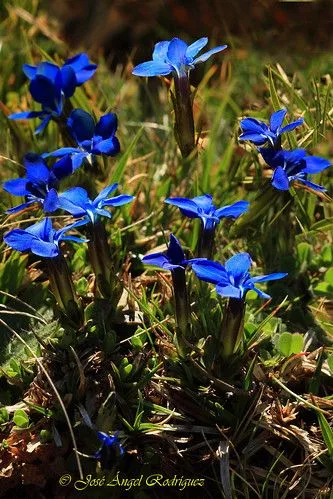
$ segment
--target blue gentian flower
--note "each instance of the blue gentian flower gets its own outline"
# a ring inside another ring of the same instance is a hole
[[[28,119],[37,117],[41,119],[42,123],[37,128],[35,132],[36,134],[44,130],[52,118],[58,118],[62,115],[63,105],[62,79],[60,69],[54,64],[47,62],[43,62],[37,67],[32,76],[29,88],[31,95],[36,102],[40,103],[42,107],[41,111],[32,111],[16,113],[9,115],[9,119]]]
[[[280,279],[286,276],[288,273],[275,273],[262,276],[252,277],[249,273],[249,269],[251,265],[251,259],[249,254],[244,252],[235,255],[225,262],[224,266],[217,262],[206,260],[195,262],[191,267],[199,279],[216,285],[216,292],[222,296],[239,299],[243,298],[248,290],[255,290],[261,298],[270,298],[271,297],[256,287],[257,283]]]
[[[80,187],[75,187],[66,191],[58,195],[58,207],[63,209],[76,217],[84,216],[87,220],[94,224],[101,216],[112,217],[111,213],[103,208],[110,206],[120,206],[130,202],[135,198],[130,195],[122,194],[112,198],[107,197],[119,186],[115,183],[103,189],[94,200],[90,199],[86,190]]]
[[[115,432],[114,436],[110,436],[104,432],[98,431],[97,434],[98,438],[103,442],[99,450],[92,456],[93,458],[101,461],[101,465],[103,469],[111,468],[114,464],[115,457],[124,455],[125,451],[118,437],[119,432]]]
[[[216,208],[212,201],[212,196],[207,194],[190,199],[179,197],[165,199],[165,202],[180,208],[181,213],[190,218],[200,218],[203,226],[204,230],[211,230],[219,223],[222,218],[227,217],[236,218],[248,210],[249,202],[245,201],[239,201],[229,205],[220,208]]]
[[[286,108],[275,112],[271,116],[269,126],[265,123],[254,118],[246,118],[240,121],[240,126],[243,132],[240,136],[239,139],[244,141],[247,140],[258,146],[261,146],[268,142],[270,146],[274,147],[279,141],[282,134],[286,132],[290,132],[303,123],[303,118],[300,118],[293,122],[283,127],[281,126],[287,112]]]
[[[110,113],[101,117],[99,121],[95,124],[93,117],[88,113],[80,109],[75,109],[71,114],[67,121],[68,127],[73,138],[77,143],[79,147],[67,147],[61,148],[51,153],[47,153],[42,156],[47,157],[47,156],[60,157],[70,154],[73,162],[73,169],[76,170],[85,158],[89,160],[95,155],[101,155],[114,156],[120,152],[120,145],[116,136],[117,124],[117,118],[114,113]]]
[[[307,156],[306,150],[302,149],[288,150],[283,150],[276,152],[273,149],[261,148],[259,150],[266,163],[274,169],[272,180],[272,185],[279,190],[288,190],[291,182],[298,181],[315,190],[325,192],[327,189],[322,186],[313,183],[307,180],[307,175],[319,173],[330,166],[330,163],[327,159],[316,156]]]
[[[19,178],[6,181],[3,185],[4,190],[15,196],[25,196],[26,202],[7,210],[6,213],[10,214],[15,213],[23,209],[36,202],[41,203],[45,212],[54,212],[57,208],[57,195],[56,190],[60,180],[72,173],[72,162],[69,156],[65,156],[55,163],[51,169],[48,168],[42,157],[34,153],[28,153],[24,159],[24,167],[27,175],[23,178]]]
[[[189,45],[179,38],[174,38],[170,41],[164,41],[156,43],[153,53],[153,60],[139,64],[133,69],[132,73],[137,76],[149,77],[154,76],[164,76],[172,73],[177,77],[186,76],[190,70],[194,68],[196,64],[204,62],[214,54],[226,49],[228,45],[218,46],[204,53],[200,56],[196,57],[199,52],[208,44],[208,37],[204,37]]]
[[[82,242],[87,242],[87,240],[71,235],[65,235],[65,233],[74,228],[86,224],[86,221],[82,220],[77,221],[59,230],[53,229],[51,218],[44,218],[43,220],[24,229],[14,229],[8,232],[4,236],[5,243],[15,250],[23,252],[29,250],[36,255],[47,258],[55,258],[60,254],[60,250],[59,246],[61,241],[67,240],[81,243]]]
[[[97,66],[90,63],[87,54],[81,53],[65,61],[64,65],[60,68],[55,64],[48,62],[43,62],[36,66],[25,64],[23,66],[23,70],[25,74],[30,80],[29,90],[33,98],[36,102],[40,103],[42,107],[41,111],[32,111],[10,114],[9,119],[28,119],[38,117],[43,121],[35,132],[36,134],[42,131],[54,117],[56,119],[62,115],[63,109],[63,98],[69,98],[74,94],[76,87],[81,85],[91,77],[95,73]]]
[[[167,250],[164,254],[163,252],[148,254],[142,258],[142,262],[149,265],[153,265],[159,267],[163,269],[172,271],[179,268],[184,270],[188,264],[202,260],[200,259],[196,259],[186,260],[184,252],[177,238],[172,234],[170,234],[170,242]]]

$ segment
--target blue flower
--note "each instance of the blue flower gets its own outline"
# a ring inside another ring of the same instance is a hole
[[[74,94],[76,87],[81,85],[95,73],[97,66],[90,63],[87,54],[81,53],[65,61],[64,65],[60,68],[55,64],[48,62],[43,62],[36,66],[25,64],[23,66],[23,70],[25,74],[30,80],[29,90],[33,98],[36,102],[40,103],[42,107],[41,111],[32,111],[10,114],[9,119],[28,119],[38,117],[43,121],[35,132],[37,134],[43,130],[53,118],[57,119],[61,116],[63,109],[63,98],[69,98]]]
[[[220,208],[216,208],[212,201],[212,196],[207,194],[190,199],[178,197],[165,199],[165,202],[172,205],[177,206],[184,215],[191,218],[200,218],[203,225],[204,230],[209,230],[214,228],[220,221],[223,217],[231,217],[236,218],[248,210],[249,202],[245,201],[239,201],[229,205]]]
[[[84,216],[87,220],[94,224],[100,216],[112,217],[111,213],[103,208],[106,206],[120,206],[130,202],[135,198],[133,196],[124,194],[111,198],[107,198],[118,186],[117,182],[103,189],[94,200],[90,199],[86,190],[80,187],[75,187],[66,191],[58,195],[58,207],[63,209],[76,217]]]
[[[327,191],[324,187],[313,183],[307,180],[307,174],[316,174],[329,167],[330,163],[327,159],[315,156],[307,156],[305,149],[283,150],[276,152],[272,149],[260,148],[259,150],[266,163],[274,169],[272,180],[272,185],[279,190],[289,190],[290,184],[293,181],[298,181],[315,190],[320,191]]]
[[[228,45],[218,46],[204,53],[200,56],[196,57],[199,52],[208,44],[208,38],[204,37],[196,41],[189,46],[182,40],[178,38],[174,38],[170,41],[163,41],[156,44],[153,53],[153,60],[139,64],[133,69],[132,73],[137,76],[142,76],[146,77],[155,76],[164,76],[173,73],[176,77],[186,76],[190,70],[194,69],[195,65],[199,63],[204,62],[212,55],[226,49]]]
[[[243,132],[238,139],[242,140],[248,140],[258,146],[264,145],[267,141],[273,147],[277,144],[280,138],[281,134],[292,131],[298,126],[302,124],[304,120],[301,118],[283,127],[281,126],[287,112],[286,108],[275,112],[271,116],[269,126],[265,123],[254,118],[246,118],[240,121],[240,126]]]
[[[45,157],[50,156],[59,157],[70,154],[73,162],[73,169],[76,170],[85,158],[89,160],[95,155],[101,155],[114,156],[120,152],[120,145],[116,136],[117,124],[117,118],[114,113],[110,113],[101,117],[99,121],[95,124],[94,120],[90,114],[80,109],[75,109],[71,114],[67,121],[68,127],[72,136],[77,143],[79,147],[67,147],[61,148],[51,153],[47,153],[43,155]]]
[[[26,202],[8,210],[5,212],[9,214],[15,213],[23,209],[36,202],[41,203],[45,212],[54,212],[57,208],[57,196],[56,189],[60,180],[72,173],[72,163],[70,157],[66,156],[62,158],[53,165],[52,169],[48,168],[44,160],[38,154],[32,153],[28,153],[24,159],[24,167],[27,175],[23,178],[19,178],[6,181],[3,185],[4,190],[15,196],[25,196]]]
[[[67,240],[77,242],[87,242],[87,240],[79,238],[75,236],[66,236],[65,233],[72,229],[85,224],[87,222],[81,220],[71,224],[59,230],[54,229],[50,218],[44,218],[43,220],[25,229],[14,229],[8,232],[4,236],[4,241],[12,248],[21,252],[29,250],[36,255],[47,258],[52,258],[57,257],[60,253],[59,245],[61,241]]]
[[[244,252],[235,255],[225,262],[225,267],[219,263],[208,260],[204,260],[197,262],[192,265],[193,270],[199,279],[216,285],[216,292],[222,296],[231,298],[242,299],[248,290],[255,290],[261,298],[270,298],[270,296],[258,289],[255,285],[262,282],[280,279],[286,276],[286,273],[275,273],[268,275],[253,277],[250,276],[249,271],[251,264],[251,259],[249,254]]]
[[[185,269],[188,264],[198,261],[201,261],[201,259],[186,260],[184,252],[179,242],[176,237],[172,234],[170,234],[170,242],[167,251],[164,253],[154,253],[146,255],[142,258],[142,262],[149,265],[153,265],[159,267],[163,269],[172,271],[179,268]]]
[[[63,108],[62,85],[61,70],[55,65],[48,62],[42,62],[36,69],[32,76],[29,88],[31,95],[36,102],[40,103],[42,107],[41,111],[32,111],[10,114],[9,119],[28,119],[38,117],[43,121],[36,130],[36,134],[42,131],[48,124],[52,118],[58,118],[62,113]]]
[[[114,459],[118,454],[120,457],[124,455],[125,451],[118,437],[119,433],[120,432],[116,432],[113,436],[110,436],[106,433],[99,431],[97,433],[98,438],[103,442],[99,450],[92,456],[93,458],[101,461],[102,468],[106,469],[110,467],[114,464]]]

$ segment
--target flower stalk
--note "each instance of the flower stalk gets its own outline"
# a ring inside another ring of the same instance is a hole
[[[201,226],[197,254],[199,258],[205,258],[210,259],[212,256],[214,247],[216,224],[212,223],[209,227],[205,227],[204,223],[201,220]]]
[[[174,93],[171,93],[175,115],[175,136],[183,158],[187,159],[195,149],[195,131],[192,99],[190,85],[188,75],[182,75],[182,76],[174,78]]]
[[[184,338],[188,337],[188,333],[190,326],[190,308],[188,295],[186,281],[185,269],[180,267],[179,268],[173,269],[171,273],[172,275],[173,288],[174,292],[175,312],[175,317],[176,317],[178,344],[181,349],[184,345]]]
[[[54,258],[46,258],[50,286],[60,308],[75,324],[82,324],[82,315],[76,294],[74,288],[69,268],[63,255],[60,254]]]
[[[244,320],[246,304],[244,300],[242,299],[229,298],[225,306],[221,328],[220,345],[220,353],[223,358],[229,357],[237,353],[241,349],[243,341]]]
[[[94,272],[96,281],[96,287],[99,294],[102,298],[115,300],[115,284],[114,280],[115,276],[115,271],[111,256],[110,249],[106,232],[105,227],[102,221],[98,220],[94,224],[90,224],[87,228],[89,232],[88,253],[90,262]]]

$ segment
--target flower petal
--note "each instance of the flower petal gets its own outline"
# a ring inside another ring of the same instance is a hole
[[[146,77],[161,76],[165,76],[171,73],[173,69],[171,64],[153,61],[148,61],[138,65],[132,70],[132,74],[136,76]]]
[[[49,213],[56,211],[59,207],[59,201],[58,194],[56,190],[52,188],[47,194],[47,196],[46,196],[43,204],[43,208],[44,212],[51,212]]]
[[[273,113],[270,118],[270,127],[271,131],[276,132],[277,132],[278,128],[280,128],[284,119],[286,115],[287,111],[286,109],[282,109]]]
[[[280,131],[281,134],[287,132],[294,130],[297,127],[303,124],[304,120],[303,118],[299,118],[299,119],[283,127]]]
[[[156,43],[154,49],[152,57],[153,57],[153,61],[162,63],[166,63],[167,57],[167,53],[170,42],[171,41],[163,41]]]
[[[118,183],[114,183],[102,189],[98,195],[94,200],[94,205],[97,205],[101,200],[105,200],[109,195],[117,189],[118,185]]]
[[[316,191],[322,192],[326,192],[327,190],[326,188],[317,184],[311,182],[307,180],[299,178],[297,178],[295,179],[301,182],[306,185],[312,189]]]
[[[6,214],[13,214],[25,209],[27,207],[39,201],[38,197],[34,199],[31,199],[31,200],[16,206],[16,207],[11,208],[6,210]]]
[[[47,217],[38,222],[30,226],[25,229],[25,232],[27,232],[37,238],[42,240],[49,241],[50,239],[50,235],[53,231],[51,219]]]
[[[62,85],[62,89],[66,97],[69,98],[74,94],[77,84],[77,82],[75,72],[73,68],[69,66],[64,66],[61,70]]]
[[[272,179],[272,184],[276,189],[281,190],[289,190],[289,180],[287,175],[285,171],[282,167],[278,166],[280,167],[276,168],[273,174]]]
[[[170,234],[170,240],[168,248],[166,255],[170,263],[177,265],[179,264],[181,265],[185,258],[185,255],[181,246],[177,238],[172,234]]]
[[[43,131],[47,126],[51,120],[52,118],[51,114],[49,114],[43,119],[41,123],[36,129],[34,133],[36,135]]]
[[[167,266],[169,265],[169,261],[167,257],[162,253],[156,253],[152,254],[149,254],[143,257],[142,260],[143,263],[149,265],[153,265],[159,267],[163,269],[168,267]]]
[[[31,248],[30,248],[32,252],[33,253],[39,256],[47,258],[53,258],[59,255],[59,249],[57,245],[55,243],[51,242],[47,242],[37,239],[33,239],[31,243]]]
[[[94,134],[95,128],[95,123],[91,115],[87,112],[81,109],[74,109],[67,120],[67,124],[70,129],[71,133],[76,140],[79,144],[85,140],[91,140]]]
[[[35,77],[37,70],[37,68],[38,67],[27,64],[23,64],[22,68],[23,72],[30,80]]]
[[[266,299],[270,299],[272,297],[258,288],[254,286],[252,289],[254,291],[258,294],[260,298]]]
[[[7,117],[10,119],[16,120],[25,119],[29,119],[37,117],[40,117],[43,113],[43,111],[29,111],[25,112],[20,112],[11,114]]]
[[[124,194],[120,194],[122,195],[119,195],[110,199],[105,200],[103,204],[105,206],[121,206],[130,202],[134,199],[134,196]]]
[[[16,179],[9,180],[5,182],[4,181],[3,188],[4,190],[15,196],[24,196],[30,193],[30,192],[27,188],[28,179],[24,178],[18,178]]]
[[[86,190],[80,187],[74,187],[64,192],[59,195],[59,207],[70,213],[75,216],[81,216],[85,215],[87,211],[87,207],[89,207],[90,201]]]
[[[203,211],[206,213],[208,213],[211,209],[213,207],[212,196],[208,194],[203,194],[205,195],[198,196],[194,198],[193,199],[192,201]]]
[[[182,40],[176,37],[171,40],[169,44],[167,53],[167,57],[170,63],[177,71],[181,66],[186,64],[186,52],[188,45]]]
[[[254,118],[245,118],[241,120],[240,125],[241,128],[244,133],[249,133],[260,134],[265,133],[268,131],[268,127],[265,123]]]
[[[98,65],[90,63],[88,55],[85,53],[80,53],[73,57],[66,60],[63,67],[70,66],[74,70],[77,84],[79,86],[92,77],[96,71]]]
[[[269,281],[282,279],[288,275],[288,273],[272,273],[272,274],[260,276],[251,277],[251,279],[250,279],[252,283],[266,282]]]
[[[192,200],[185,198],[177,197],[175,198],[169,198],[165,199],[165,203],[173,205],[181,209],[181,211],[184,215],[189,217],[191,218],[195,218],[199,216],[198,211],[198,207],[196,203]]]
[[[59,181],[68,176],[72,174],[74,170],[73,167],[72,160],[70,156],[71,155],[65,155],[54,163],[52,168],[51,171],[54,175]]]
[[[113,136],[116,132],[118,123],[116,114],[112,113],[110,113],[101,117],[96,125],[94,135],[97,136],[101,136],[104,140],[109,138]]]
[[[203,260],[192,264],[192,269],[195,273],[198,278],[204,281],[209,282],[215,284],[222,283],[228,285],[229,281],[227,273],[225,267],[220,264],[220,263],[208,260]]]
[[[50,171],[42,157],[37,154],[33,153],[27,153],[24,158],[24,166],[26,170],[26,175],[28,180],[34,183],[42,183],[47,184],[49,180],[50,175]]]
[[[118,138],[115,136],[112,137],[101,141],[93,145],[92,152],[94,154],[104,154],[109,156],[113,156],[117,155],[120,151],[120,144]]]
[[[208,37],[204,37],[197,40],[193,43],[188,46],[186,50],[186,57],[191,59],[195,57],[207,44],[208,42]]]
[[[316,156],[306,156],[304,160],[306,165],[307,166],[301,170],[305,173],[313,174],[318,173],[332,165],[331,164],[330,161],[324,158]]]
[[[228,259],[225,264],[225,268],[229,274],[233,276],[235,281],[237,281],[244,275],[248,272],[251,265],[251,258],[249,254],[245,252],[243,252],[235,255]]]
[[[240,299],[243,297],[243,293],[241,289],[231,285],[224,286],[221,284],[217,284],[216,287],[216,292],[220,295],[224,297],[229,297],[233,298]]]
[[[5,234],[3,238],[6,244],[12,248],[18,251],[23,251],[30,250],[31,246],[34,236],[21,229],[13,229]]]
[[[215,211],[214,216],[218,217],[220,219],[224,217],[232,217],[236,218],[244,213],[248,211],[250,203],[246,201],[239,201],[227,206],[225,206],[220,208]]]
[[[226,49],[227,47],[227,45],[221,45],[223,46],[219,46],[212,49],[203,54],[194,60],[193,63],[196,64],[201,63],[206,61],[213,55]]]

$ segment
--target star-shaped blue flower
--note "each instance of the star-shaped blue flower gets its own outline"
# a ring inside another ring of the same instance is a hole
[[[190,218],[200,218],[203,226],[204,230],[211,230],[219,223],[222,218],[229,217],[236,218],[248,210],[249,206],[249,202],[245,201],[239,201],[229,205],[220,208],[216,208],[212,201],[212,196],[207,194],[190,199],[181,197],[171,198],[167,198],[165,202],[180,208],[181,213]]]
[[[123,205],[132,201],[134,197],[130,195],[122,194],[112,198],[107,197],[118,187],[117,182],[103,189],[94,200],[90,199],[86,190],[80,187],[75,187],[66,191],[58,195],[58,207],[63,209],[76,217],[84,216],[87,220],[94,224],[101,216],[112,217],[111,213],[103,207],[115,206],[114,207]]]
[[[101,461],[101,465],[103,469],[111,468],[114,464],[115,456],[116,458],[118,454],[120,458],[124,455],[125,451],[118,437],[119,432],[115,432],[114,436],[110,436],[104,432],[98,431],[97,434],[98,438],[102,441],[102,444],[98,451],[92,456],[93,458]]]
[[[280,137],[283,133],[292,131],[303,123],[303,118],[300,118],[293,122],[283,127],[282,126],[283,121],[287,112],[286,108],[275,112],[271,116],[269,126],[265,123],[254,118],[246,118],[240,121],[240,126],[243,132],[240,136],[239,139],[244,141],[247,140],[258,146],[262,146],[268,142],[270,146],[274,147],[280,139]]]
[[[249,271],[251,264],[251,259],[249,254],[244,252],[235,255],[225,262],[224,266],[217,262],[206,260],[195,262],[191,267],[199,279],[216,285],[216,292],[222,296],[239,299],[243,298],[248,290],[255,290],[261,298],[270,298],[270,296],[256,287],[257,283],[280,279],[286,276],[288,273],[275,273],[268,275],[251,277]]]
[[[27,175],[23,178],[19,178],[6,181],[3,185],[4,190],[15,196],[25,196],[26,202],[7,210],[6,213],[10,214],[15,213],[37,202],[43,206],[44,212],[54,212],[57,208],[57,195],[56,190],[60,180],[72,173],[72,162],[69,156],[65,156],[55,163],[51,169],[48,168],[42,157],[34,153],[28,153],[24,159],[24,167]]]
[[[95,73],[97,66],[90,63],[87,54],[81,53],[67,60],[61,68],[54,64],[49,62],[43,62],[36,66],[25,64],[23,66],[23,71],[30,80],[29,90],[33,98],[36,102],[40,103],[42,107],[41,111],[32,111],[10,114],[9,119],[21,119],[40,118],[42,122],[35,132],[36,134],[42,131],[54,117],[56,119],[61,116],[63,109],[63,98],[69,98],[74,94],[76,87],[81,85],[90,78]]]
[[[197,54],[208,44],[208,37],[204,37],[189,45],[179,38],[174,38],[170,41],[161,41],[156,44],[153,53],[153,59],[138,65],[133,69],[132,73],[137,76],[149,77],[154,76],[164,76],[172,73],[177,77],[186,76],[190,70],[194,68],[196,64],[204,62],[214,54],[226,49],[228,45],[218,46],[208,51],[197,57]]]
[[[79,220],[59,230],[53,229],[51,218],[44,218],[43,220],[24,229],[14,229],[8,232],[4,236],[5,243],[15,250],[23,252],[28,250],[36,255],[47,258],[56,258],[60,253],[60,242],[67,240],[81,243],[82,242],[87,242],[87,240],[76,236],[68,235],[66,237],[65,233],[74,228],[86,224],[86,220]]]
[[[95,155],[99,155],[114,156],[120,152],[120,145],[116,136],[117,124],[117,118],[114,113],[110,113],[101,117],[96,125],[93,118],[89,113],[80,109],[75,109],[71,114],[67,121],[68,128],[73,138],[77,143],[79,147],[67,147],[61,148],[51,153],[47,153],[42,156],[46,156],[61,157],[70,154],[73,162],[73,169],[76,170],[82,163],[84,159],[90,160]]]
[[[163,252],[148,254],[142,258],[142,262],[149,265],[153,265],[159,267],[163,269],[172,271],[179,268],[184,270],[187,265],[197,261],[201,261],[201,258],[196,259],[186,260],[184,252],[177,238],[172,234],[170,234],[170,240],[168,248],[166,252],[162,253]]]
[[[327,159],[316,156],[307,156],[306,150],[302,149],[288,150],[281,150],[277,152],[271,149],[263,148],[258,149],[266,163],[274,169],[272,180],[272,185],[279,190],[289,190],[290,183],[294,181],[298,181],[317,191],[327,191],[325,187],[315,184],[307,180],[308,174],[315,174],[320,172],[329,167],[330,163]]]

